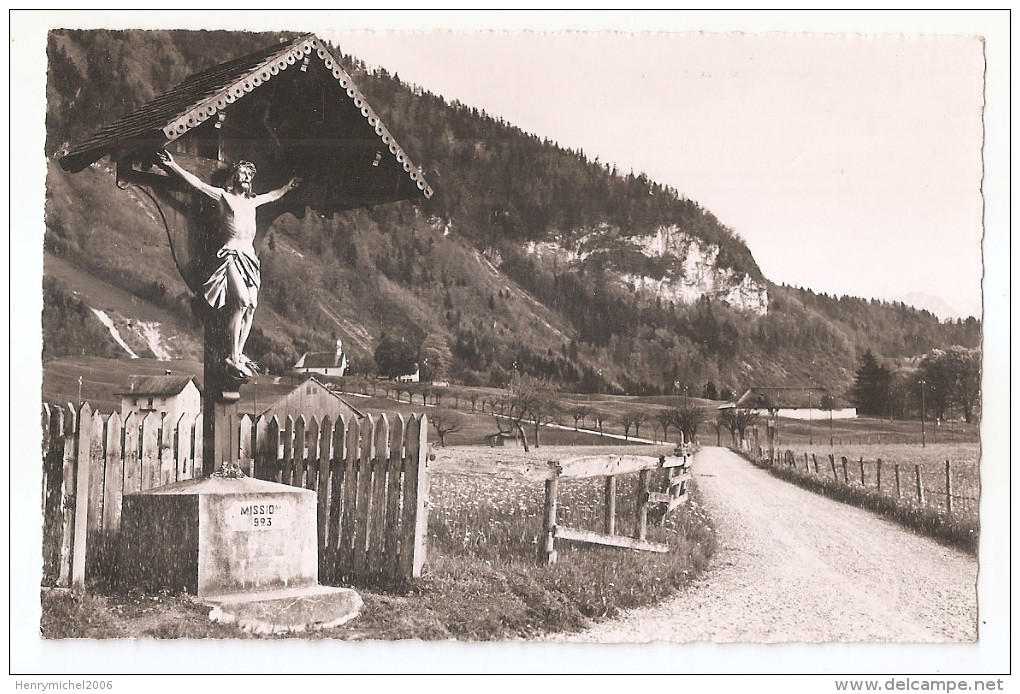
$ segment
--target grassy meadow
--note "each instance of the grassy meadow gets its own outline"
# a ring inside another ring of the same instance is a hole
[[[921,446],[922,440],[921,424],[919,420],[891,420],[862,416],[855,419],[833,420],[831,432],[833,446],[840,449],[852,446],[897,444]],[[799,450],[805,446],[818,445],[828,446],[830,439],[829,419],[800,420],[780,418],[777,430],[778,443],[781,447]],[[977,443],[980,438],[979,424],[965,422],[961,419],[937,424],[929,420],[925,425],[925,447],[933,444],[956,443]],[[759,436],[764,440],[765,426],[763,421],[759,426]]]
[[[473,625],[453,623],[451,633],[455,638],[505,638],[509,636],[527,636],[545,630],[575,629],[591,619],[611,618],[623,609],[653,604],[669,596],[704,569],[715,548],[714,524],[694,493],[690,502],[665,517],[650,515],[647,539],[668,544],[672,549],[667,555],[593,546],[557,540],[558,561],[554,566],[539,566],[537,560],[542,531],[543,484],[460,474],[432,475],[429,527],[429,570],[424,579],[426,585],[445,587],[440,592],[464,590],[463,579],[487,575],[501,586],[496,592],[487,591],[469,613],[482,611],[481,621]],[[557,523],[579,529],[600,530],[603,515],[602,478],[560,480]],[[621,476],[617,489],[617,534],[630,534],[634,531],[633,511],[636,506],[636,475]],[[543,446],[534,457],[540,462],[575,454],[575,449]],[[499,456],[479,449],[477,456]]]

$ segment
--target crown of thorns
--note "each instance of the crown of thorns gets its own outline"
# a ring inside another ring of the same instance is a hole
[[[253,163],[246,161],[237,161],[232,167],[232,172],[236,173],[242,169],[246,169],[250,171],[252,175],[256,175],[256,167]]]

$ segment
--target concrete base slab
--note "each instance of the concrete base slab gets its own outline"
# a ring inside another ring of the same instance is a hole
[[[235,623],[245,629],[259,634],[288,633],[331,628],[342,625],[358,616],[363,605],[363,600],[357,592],[351,589],[316,585],[312,586],[259,592],[235,593],[202,597],[201,602],[211,607],[210,619],[224,623]]]

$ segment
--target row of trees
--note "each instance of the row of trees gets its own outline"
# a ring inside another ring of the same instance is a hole
[[[503,403],[496,402],[497,411],[507,417],[508,426],[500,428],[503,433],[515,431],[524,436],[523,424],[529,422],[534,426],[535,446],[539,444],[539,428],[542,424],[561,423],[572,420],[575,430],[585,425],[586,420],[590,420],[601,435],[607,424],[613,423],[622,428],[625,438],[630,438],[632,430],[635,437],[640,437],[642,426],[652,425],[656,438],[661,431],[663,440],[668,440],[670,431],[677,432],[686,443],[695,440],[699,429],[708,419],[707,408],[688,402],[678,403],[656,410],[630,410],[611,416],[604,411],[583,403],[560,404],[551,390],[544,386],[534,389],[523,380],[511,386],[506,401],[506,409],[499,409]],[[722,411],[716,424],[744,437],[746,429],[758,421],[758,411],[728,409]],[[529,446],[525,438],[525,449]]]
[[[881,363],[869,349],[863,354],[851,391],[851,397],[860,414],[879,416],[912,416],[918,412],[934,419],[945,419],[953,414],[954,406],[958,407],[966,422],[972,422],[980,399],[981,377],[981,352],[979,348],[969,348],[957,345],[942,349],[934,349],[921,358],[916,365],[897,368]]]
[[[716,422],[717,430],[722,429],[729,431],[734,443],[746,439],[746,432],[760,421],[760,412],[755,409],[727,408],[719,411]]]
[[[682,432],[684,440],[691,441],[707,417],[706,409],[688,401],[674,403],[664,408],[627,408],[613,414],[583,402],[564,402],[557,387],[552,381],[515,372],[506,388],[492,391],[419,383],[382,382],[370,377],[358,376],[332,380],[343,389],[352,388],[374,396],[385,395],[413,402],[419,397],[423,405],[433,404],[437,409],[430,410],[429,417],[439,436],[441,445],[446,445],[445,436],[465,428],[468,414],[487,413],[494,417],[498,434],[520,437],[526,450],[539,445],[542,425],[573,423],[575,431],[590,425],[602,435],[610,423],[622,429],[625,438],[641,436],[642,427],[653,426],[656,438],[668,439],[670,431]]]

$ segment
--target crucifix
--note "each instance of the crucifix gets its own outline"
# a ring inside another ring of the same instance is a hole
[[[194,259],[202,276],[208,276],[196,293],[196,306],[204,328],[203,459],[203,473],[210,474],[213,465],[219,465],[224,474],[233,474],[240,444],[234,433],[238,426],[237,407],[240,387],[262,369],[242,351],[252,328],[261,282],[261,266],[255,250],[256,214],[259,207],[280,199],[298,186],[301,179],[293,177],[283,186],[262,194],[255,194],[253,189],[256,166],[250,162],[241,160],[228,167],[225,187],[212,186],[184,168],[164,149],[155,153],[157,165],[212,202],[215,209],[204,226],[207,256]]]
[[[216,234],[222,243],[215,256],[219,263],[202,286],[202,296],[210,308],[224,312],[228,352],[223,359],[222,367],[229,376],[239,379],[249,379],[259,370],[258,366],[242,352],[251,329],[261,284],[260,263],[255,251],[256,211],[260,206],[279,199],[298,186],[300,179],[293,177],[285,186],[257,196],[252,189],[256,168],[251,162],[239,161],[232,165],[226,189],[211,186],[179,165],[165,149],[157,153],[160,167],[177,175],[195,190],[217,203],[217,225],[208,231]]]
[[[204,330],[203,429],[202,474],[234,469],[239,451],[238,391],[261,368],[243,353],[252,328],[262,279],[255,241],[258,233],[287,211],[300,218],[310,209],[325,217],[338,211],[433,195],[419,167],[415,167],[354,83],[333,47],[310,34],[195,74],[172,90],[111,125],[60,158],[64,170],[79,171],[108,154],[116,163],[118,184],[135,184],[153,200],[165,225],[174,261],[194,297],[193,304]],[[267,174],[268,192],[254,193],[255,164]]]

